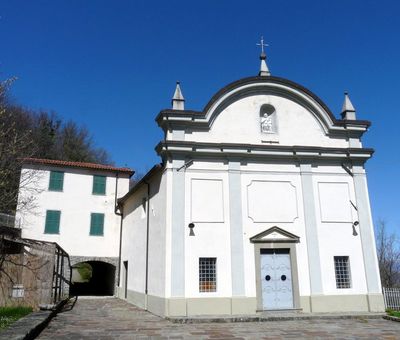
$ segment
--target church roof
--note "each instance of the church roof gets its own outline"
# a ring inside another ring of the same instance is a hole
[[[126,167],[115,167],[110,165],[106,165],[94,163],[68,161],[60,160],[42,159],[36,158],[23,158],[23,164],[38,164],[54,166],[59,167],[64,167],[81,168],[86,169],[101,170],[114,172],[125,173],[131,176],[134,174],[134,170]]]
[[[127,199],[133,195],[133,193],[137,191],[139,187],[140,187],[144,184],[147,184],[147,181],[151,179],[153,175],[154,175],[160,171],[164,168],[164,165],[161,163],[154,165],[141,179],[132,187],[130,189],[125,195],[117,200],[119,206],[123,205]]]

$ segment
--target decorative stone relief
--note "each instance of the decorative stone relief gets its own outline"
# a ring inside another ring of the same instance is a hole
[[[261,132],[267,134],[272,134],[277,132],[277,126],[276,111],[274,107],[269,104],[265,104],[261,106],[260,111],[260,122]]]

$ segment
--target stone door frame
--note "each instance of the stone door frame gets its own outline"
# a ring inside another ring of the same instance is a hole
[[[278,227],[273,227],[265,231],[250,238],[250,242],[254,244],[255,266],[256,291],[257,305],[257,311],[271,310],[263,307],[261,275],[261,249],[289,249],[290,261],[291,265],[292,281],[293,303],[293,309],[300,309],[300,300],[299,287],[297,263],[296,244],[300,242],[300,238]],[[269,239],[268,236],[273,233],[279,233],[282,237],[276,237]]]

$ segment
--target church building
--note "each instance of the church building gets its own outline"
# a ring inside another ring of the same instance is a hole
[[[161,316],[228,315],[254,314],[266,310],[292,310],[306,312],[375,312],[384,310],[368,192],[365,163],[373,154],[373,149],[362,146],[361,138],[370,126],[370,122],[357,119],[355,109],[346,93],[340,119],[313,93],[299,84],[270,74],[263,50],[259,75],[238,80],[222,88],[211,98],[202,111],[186,110],[179,82],[176,87],[171,109],[162,110],[155,120],[164,133],[164,138],[155,148],[162,162],[155,166],[124,196],[118,200],[118,209],[122,216],[120,262],[117,292],[119,297]]]

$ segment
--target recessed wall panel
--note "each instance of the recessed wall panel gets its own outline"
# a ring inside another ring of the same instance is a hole
[[[224,222],[223,195],[223,184],[222,180],[216,179],[217,180],[201,179],[191,179],[191,212],[192,222]]]
[[[320,209],[321,219],[322,222],[352,222],[351,206],[350,199],[349,191],[349,187],[347,182],[319,182],[318,184]]]
[[[250,183],[247,188],[248,200],[248,216],[255,222],[293,222],[298,217],[297,198],[296,187],[291,182],[285,181],[261,181],[257,180]]]

